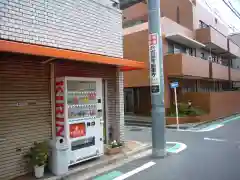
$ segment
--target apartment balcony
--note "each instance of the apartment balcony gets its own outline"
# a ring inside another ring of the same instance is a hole
[[[240,47],[233,42],[232,40],[228,39],[228,46],[229,54],[230,58],[233,58],[240,57]]]
[[[168,76],[175,76],[173,77],[179,76],[188,78],[193,77],[209,78],[210,73],[209,72],[209,62],[200,58],[184,54],[178,53],[180,54],[169,54],[164,56],[164,67],[166,72]]]
[[[230,67],[226,66],[216,63],[211,63],[211,76],[213,79],[224,80],[229,80],[229,68]]]
[[[240,81],[240,69],[235,69],[231,68],[230,71],[230,77],[232,81]]]
[[[211,27],[206,27],[208,28],[204,28],[198,29],[196,31],[196,40],[206,45],[205,48],[212,51],[213,52],[218,54],[223,53],[229,52],[228,51],[228,41],[226,37],[218,31]]]
[[[191,39],[194,39],[194,32],[182,26],[170,19],[166,17],[161,17],[161,28],[163,35],[174,34],[178,33]],[[145,30],[148,31],[148,22],[147,15],[144,15],[139,18],[133,21],[134,20],[129,21],[125,21],[123,25],[124,29],[124,35],[126,35],[134,33]]]

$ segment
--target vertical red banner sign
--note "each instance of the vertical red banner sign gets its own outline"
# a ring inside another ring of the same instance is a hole
[[[56,80],[56,137],[64,137],[64,117],[65,113],[64,110],[64,81],[62,80]]]

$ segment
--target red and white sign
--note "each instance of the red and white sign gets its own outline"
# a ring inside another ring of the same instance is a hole
[[[64,81],[62,80],[57,80],[56,83],[56,136],[59,137],[64,137],[64,117],[65,113],[64,112]]]
[[[160,93],[160,71],[159,48],[159,41],[157,33],[151,33],[153,34],[149,34],[149,53],[150,69],[151,85],[151,89],[152,93],[156,94]]]
[[[153,33],[155,34],[150,34],[149,37],[149,46],[156,45],[158,42],[157,34]]]

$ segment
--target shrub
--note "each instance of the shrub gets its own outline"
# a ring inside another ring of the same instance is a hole
[[[34,146],[30,148],[29,152],[28,153],[28,154],[24,157],[28,159],[30,165],[33,166],[41,166],[46,165],[48,158],[48,146],[47,142],[42,142],[40,143],[34,142]]]
[[[189,105],[184,103],[179,103],[178,105],[178,109],[179,117],[190,116],[199,116],[205,114],[205,112],[199,108],[194,107],[190,106],[192,107],[187,106]],[[168,116],[173,117],[177,116],[176,115],[176,112],[175,105],[172,105],[169,110],[168,112]]]

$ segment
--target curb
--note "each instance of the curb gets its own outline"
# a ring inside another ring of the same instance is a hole
[[[97,162],[94,164],[90,164],[84,167],[80,167],[70,170],[65,174],[60,176],[56,176],[48,178],[44,178],[43,180],[63,180],[69,176],[78,173],[86,173],[92,170],[92,169],[96,169],[101,168],[104,166],[116,163],[119,160],[125,160],[134,155],[145,151],[151,148],[152,146],[148,144],[146,144],[141,147],[135,149],[129,152],[124,152],[121,154],[119,154],[110,158],[102,161],[101,160]]]
[[[151,122],[143,121],[125,121],[125,126],[134,126],[147,127],[151,127],[152,125],[152,123]]]
[[[211,120],[198,123],[197,125],[192,127],[192,128],[196,128],[203,125],[210,123],[211,124],[215,122],[220,121],[227,118],[234,118],[236,116],[240,115],[240,113],[238,112],[234,113],[232,115],[220,117],[216,119]]]
[[[224,119],[234,117],[240,115],[240,112],[235,112],[237,113],[234,113],[228,116],[225,116],[214,119],[208,121],[200,122],[192,123],[195,125],[188,127],[187,126],[187,125],[182,124],[182,127],[179,128],[184,130],[198,128],[200,126],[205,125],[209,123],[210,124],[215,122],[220,121]],[[133,126],[148,127],[152,127],[151,122],[141,121],[131,121],[127,120],[126,122],[125,120],[125,125],[128,126]],[[173,126],[175,125],[166,125],[166,128],[169,129],[175,129],[177,128]]]

